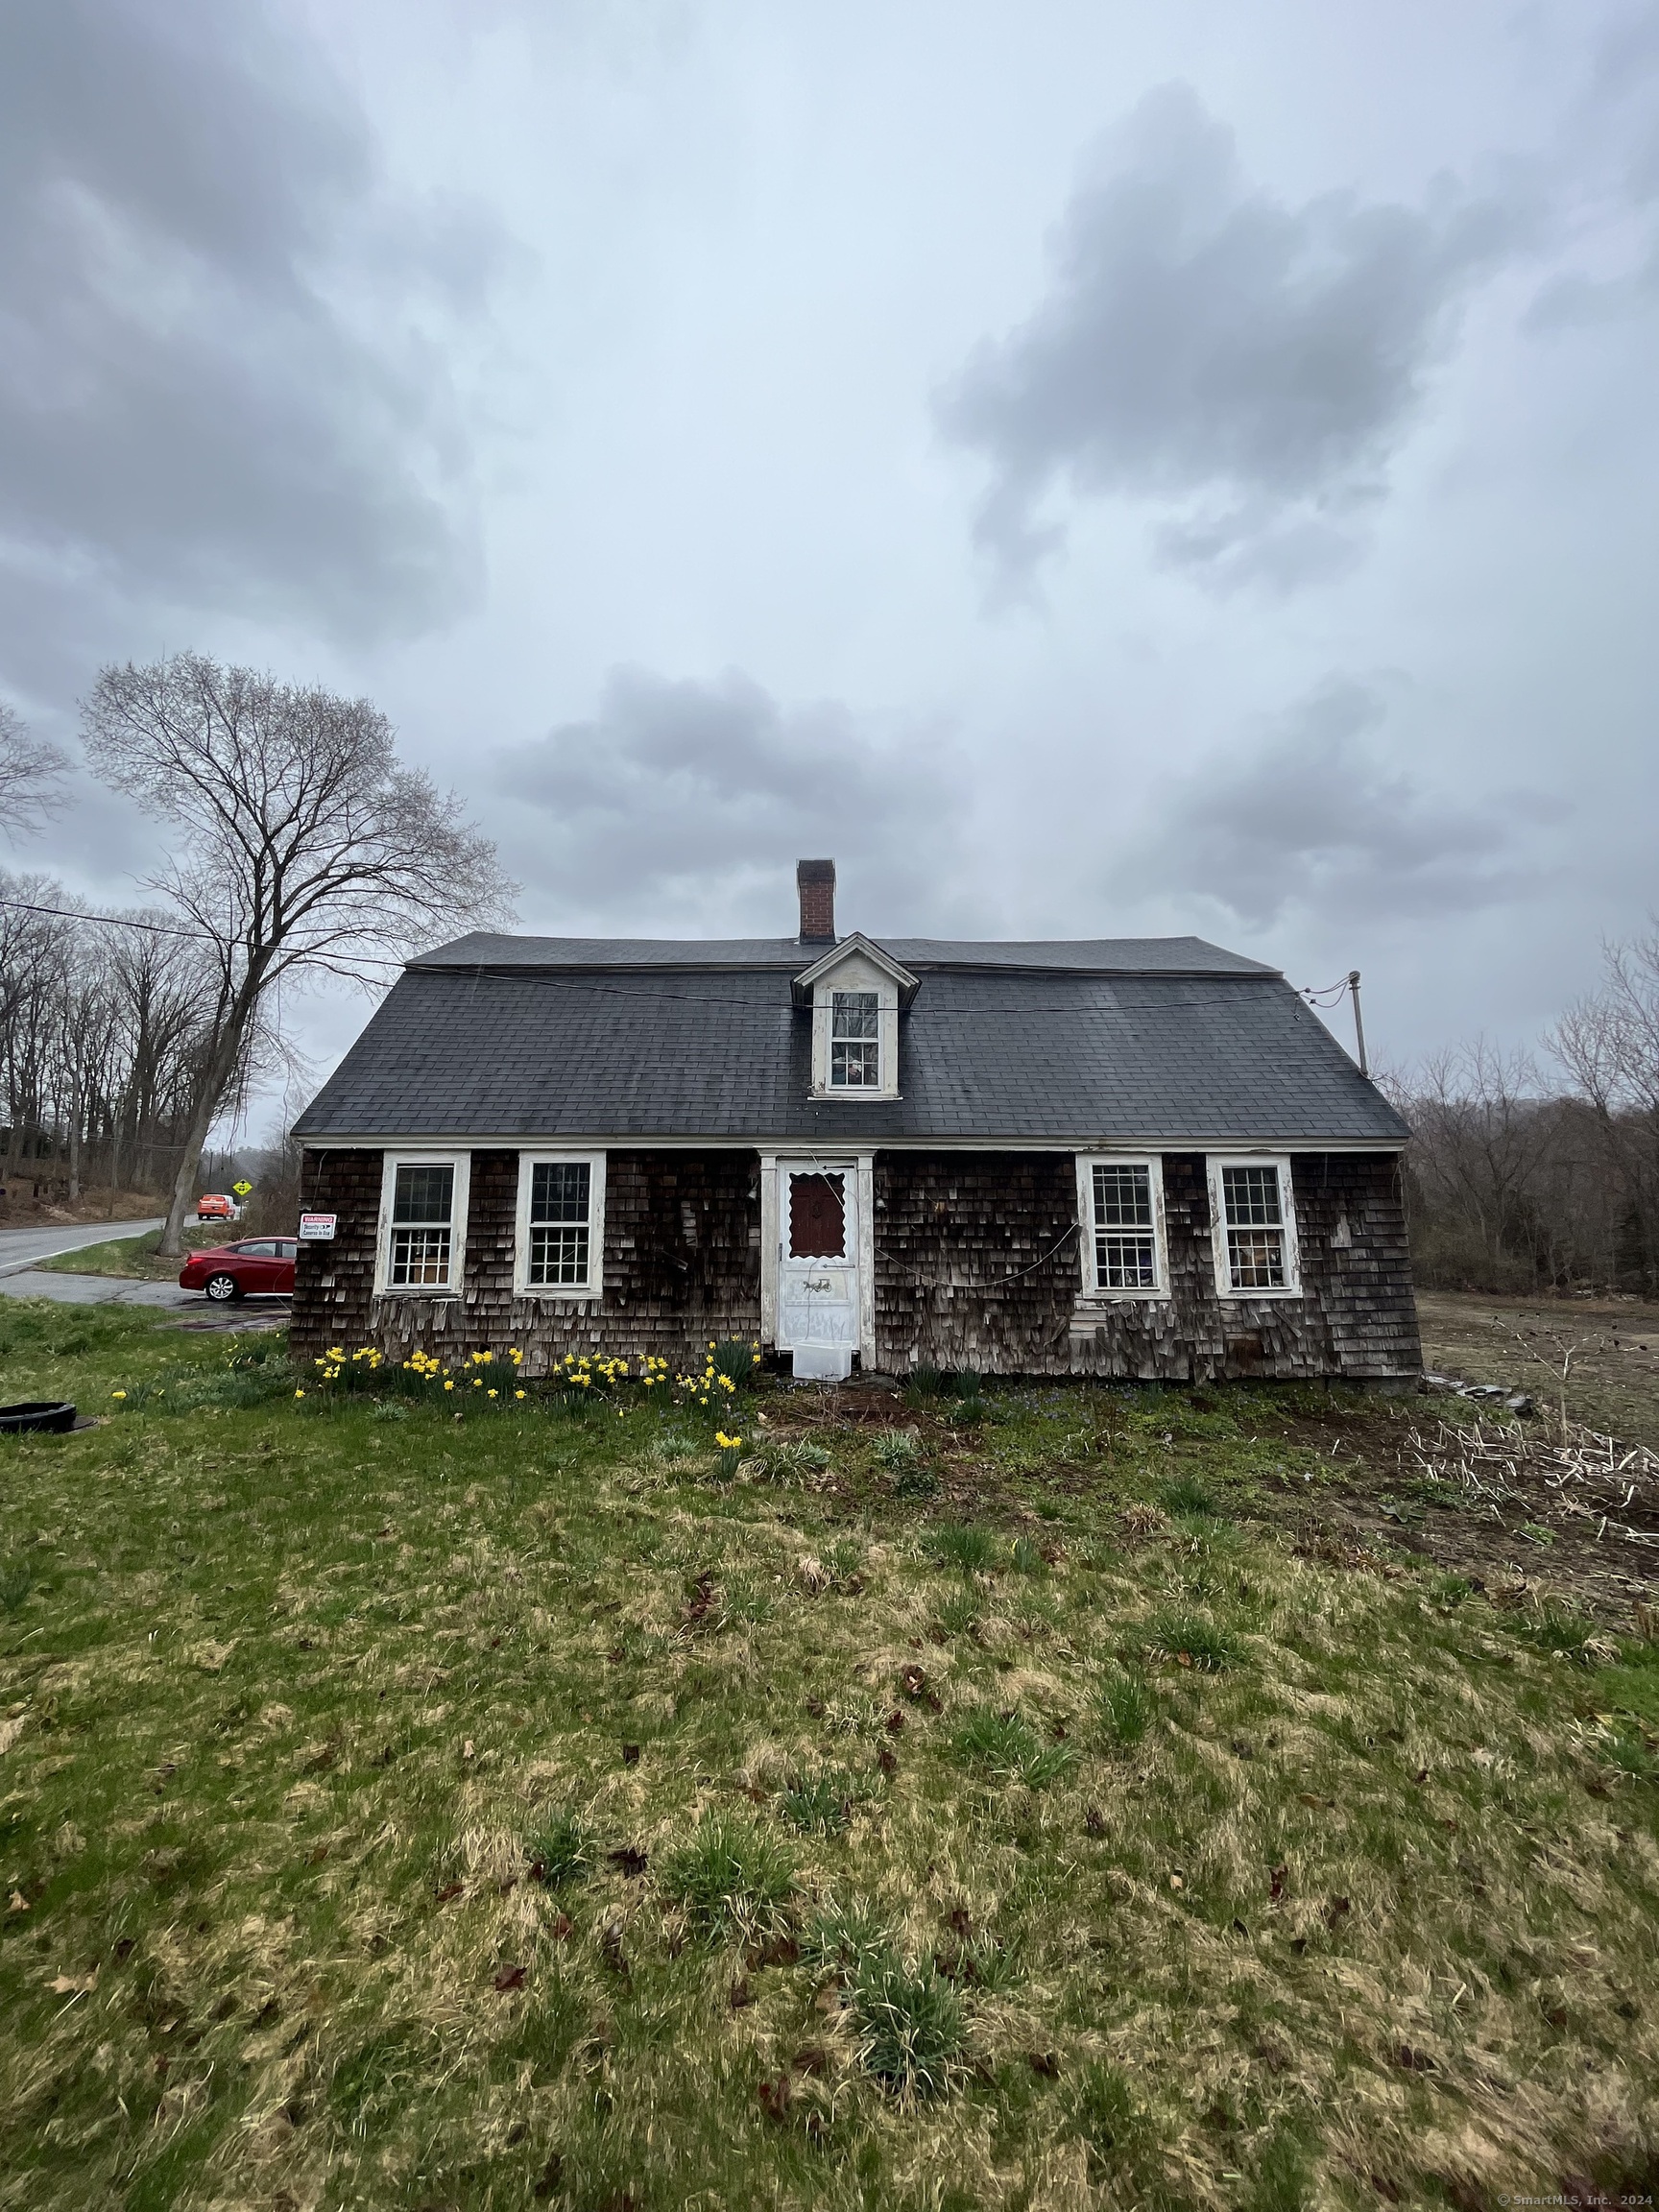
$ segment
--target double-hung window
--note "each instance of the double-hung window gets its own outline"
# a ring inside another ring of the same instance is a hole
[[[468,1156],[388,1157],[384,1165],[376,1290],[383,1294],[451,1294],[459,1288],[464,1254],[469,1166]]]
[[[1079,1211],[1083,1234],[1082,1261],[1085,1295],[1104,1297],[1166,1295],[1167,1276],[1165,1250],[1161,1158],[1078,1157]]]
[[[1250,1297],[1296,1295],[1300,1289],[1290,1164],[1286,1158],[1212,1159],[1210,1165],[1214,1251],[1217,1288],[1224,1296]]]
[[[598,1297],[602,1286],[604,1155],[525,1155],[520,1157],[515,1288],[523,1296],[577,1298]]]
[[[878,1090],[881,1087],[878,994],[873,991],[836,991],[832,992],[830,1052],[830,1088]]]

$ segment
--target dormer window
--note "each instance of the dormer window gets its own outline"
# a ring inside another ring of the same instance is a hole
[[[831,997],[830,1087],[833,1089],[880,1090],[879,997],[877,991],[833,990]]]
[[[870,1104],[901,1096],[901,1013],[919,988],[919,979],[875,943],[856,933],[836,943],[793,981],[794,1003],[811,1015],[811,1096]]]

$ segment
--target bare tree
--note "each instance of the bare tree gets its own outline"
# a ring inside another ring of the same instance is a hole
[[[1659,1282],[1659,924],[1645,936],[1604,948],[1604,973],[1601,990],[1572,1006],[1546,1041],[1594,1115],[1605,1172],[1620,1203],[1619,1272],[1650,1292]]]
[[[106,666],[83,709],[87,757],[109,783],[184,832],[184,856],[152,881],[204,938],[213,973],[207,1035],[160,1251],[176,1255],[207,1134],[269,1029],[268,1011],[281,978],[332,974],[363,982],[377,956],[407,953],[440,927],[506,919],[514,888],[499,871],[493,846],[463,819],[458,799],[440,794],[426,775],[398,764],[391,724],[373,706],[185,654],[150,666]]]
[[[0,701],[0,830],[15,843],[38,828],[43,820],[62,805],[66,795],[62,781],[70,763],[60,748],[36,736],[11,708]]]

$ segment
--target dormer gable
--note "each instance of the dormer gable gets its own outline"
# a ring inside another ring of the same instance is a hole
[[[893,1099],[899,1097],[899,1016],[919,988],[919,978],[859,932],[839,941],[792,981],[795,1005],[810,1009],[812,1022],[811,1095],[828,1099],[861,1100]]]

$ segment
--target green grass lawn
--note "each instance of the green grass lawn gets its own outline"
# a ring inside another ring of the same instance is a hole
[[[1553,1605],[1501,1606],[1402,1552],[1332,1566],[1297,1548],[1278,1509],[1331,1481],[1333,1422],[1361,1455],[1383,1449],[1404,1410],[1318,1392],[1187,1393],[1046,1388],[913,1400],[761,1389],[721,1416],[744,1441],[736,1479],[723,1481],[709,1416],[632,1390],[548,1400],[386,1376],[294,1381],[278,1336],[188,1340],[138,1313],[18,1305],[0,1313],[0,1396],[71,1396],[108,1421],[68,1437],[0,1440],[0,2207],[1479,2207],[1572,2189],[1653,2190],[1659,2125],[1659,1648]]]
[[[161,1258],[156,1250],[162,1232],[154,1229],[141,1236],[114,1238],[48,1257],[34,1263],[49,1271],[153,1281],[176,1281],[182,1263],[179,1258]],[[234,1223],[217,1223],[183,1230],[181,1240],[186,1251],[214,1247],[236,1240],[239,1231]]]

